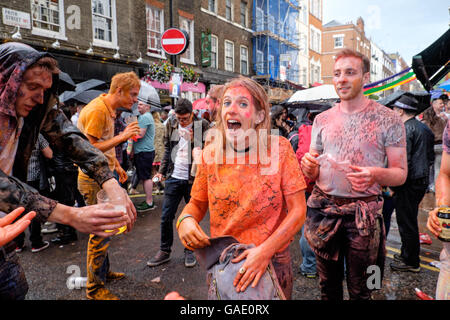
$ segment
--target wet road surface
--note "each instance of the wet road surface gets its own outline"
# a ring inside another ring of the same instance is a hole
[[[154,196],[157,209],[139,215],[132,233],[114,236],[108,251],[112,270],[126,273],[126,278],[107,284],[107,288],[124,300],[162,300],[166,294],[172,291],[177,291],[187,299],[202,300],[207,298],[205,272],[198,264],[192,268],[185,268],[183,248],[176,234],[174,236],[174,244],[170,262],[150,269],[145,263],[158,251],[160,235],[159,225],[163,195]],[[84,289],[68,289],[67,279],[72,276],[73,270],[80,270],[82,276],[86,276],[86,251],[88,235],[79,233],[79,240],[69,245],[59,246],[51,244],[49,248],[39,253],[31,253],[27,234],[26,241],[26,249],[19,255],[29,283],[29,290],[26,300],[86,300]],[[421,246],[421,257],[422,267],[420,273],[392,272],[389,267],[394,253],[398,253],[401,245],[394,213],[392,217],[391,228],[387,243],[387,257],[385,265],[385,274],[381,289],[373,292],[373,300],[418,300],[413,289],[418,288],[434,298],[438,276],[438,269],[428,264],[439,259],[439,254],[443,244],[432,236],[433,244]],[[298,242],[300,235],[298,234],[290,246],[293,263],[294,279],[293,300],[320,300],[319,279],[306,279],[297,271],[302,260]],[[428,193],[421,204],[421,209],[419,214],[420,232],[431,234],[426,228],[427,211],[434,204],[434,194]],[[142,195],[133,195],[133,202],[137,203],[143,200]],[[201,225],[208,234],[207,216]],[[56,234],[44,235],[44,240],[50,241]],[[184,204],[183,200],[179,208],[179,213]],[[349,296],[345,291],[345,300]]]

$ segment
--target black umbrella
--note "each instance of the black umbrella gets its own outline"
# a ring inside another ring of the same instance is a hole
[[[79,92],[93,89],[101,90],[107,88],[107,86],[106,82],[101,80],[95,79],[91,79],[77,84],[75,90]]]
[[[397,90],[399,91],[396,91],[390,95],[382,99],[377,101],[379,103],[388,107],[392,109],[394,104],[401,96],[406,95],[412,97],[414,97],[419,103],[419,108],[416,114],[420,114],[421,113],[429,107],[430,107],[431,95],[431,94],[425,91],[419,92],[409,92],[401,90]]]
[[[91,101],[96,98],[105,92],[98,90],[87,90],[76,94],[71,98],[84,104],[88,104]]]
[[[76,86],[75,82],[72,79],[68,74],[62,71],[60,71],[59,76],[59,84],[58,86],[59,92],[70,91],[75,90]]]
[[[59,95],[59,101],[62,103],[64,103],[68,101],[74,97],[77,93],[78,92],[72,91],[64,91],[63,93]]]

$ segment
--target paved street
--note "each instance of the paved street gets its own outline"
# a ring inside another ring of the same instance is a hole
[[[155,201],[158,207],[153,211],[139,215],[134,230],[129,234],[116,236],[111,243],[109,253],[112,270],[126,272],[127,278],[106,285],[123,300],[154,300],[163,299],[168,292],[175,290],[188,299],[197,300],[207,299],[207,291],[205,280],[205,273],[200,266],[188,269],[183,265],[183,248],[176,235],[171,261],[164,265],[152,268],[147,267],[146,262],[159,248],[159,221],[163,195],[155,196]],[[82,276],[86,276],[86,253],[87,235],[79,233],[79,240],[73,244],[60,247],[53,245],[39,253],[31,253],[27,236],[27,249],[20,254],[22,264],[25,270],[29,284],[28,300],[86,300],[84,290],[68,289],[66,282],[71,273],[67,273],[68,268],[80,268]],[[442,244],[433,238],[433,245],[423,245],[421,254],[422,268],[420,274],[391,272],[389,266],[393,254],[398,252],[401,244],[394,216],[388,240],[388,256],[385,267],[385,277],[381,290],[375,292],[373,298],[377,300],[417,300],[414,290],[416,287],[434,297],[438,274],[437,269],[429,265],[429,261],[438,260]],[[295,271],[293,300],[320,300],[320,292],[318,288],[318,279],[306,279],[297,272],[301,259],[297,235],[290,247]],[[432,194],[427,194],[421,205],[420,218],[420,232],[426,232],[425,224],[427,215],[425,209],[432,206],[434,200]],[[140,195],[132,198],[134,202],[142,201]],[[44,239],[49,240],[55,235],[45,235]],[[202,221],[201,226],[208,230],[206,223]]]

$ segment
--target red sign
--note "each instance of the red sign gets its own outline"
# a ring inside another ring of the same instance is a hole
[[[162,48],[167,54],[172,55],[176,55],[184,53],[188,46],[189,42],[189,37],[187,33],[183,30],[178,29],[174,28],[170,28],[165,31],[161,37],[161,42]]]

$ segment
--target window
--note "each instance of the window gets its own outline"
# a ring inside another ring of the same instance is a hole
[[[181,16],[179,17],[180,29],[184,30],[188,33],[189,37],[189,45],[187,49],[180,57],[180,61],[186,63],[195,64],[194,57],[194,21],[184,17]]]
[[[320,30],[315,28],[312,26],[311,25],[310,32],[310,49],[315,51],[319,53],[321,52],[321,35]]]
[[[310,0],[310,11],[314,16],[320,20],[321,20],[321,0]]]
[[[320,62],[316,62],[312,61],[310,64],[310,71],[311,75],[310,76],[310,80],[311,84],[315,83],[316,82],[320,83],[321,81],[321,71]]]
[[[247,27],[247,3],[245,2],[241,2],[241,25],[245,27]]]
[[[208,10],[215,13],[217,12],[217,6],[216,8],[217,2],[216,0],[208,0]]]
[[[226,19],[230,21],[234,20],[233,19],[233,5],[231,0],[226,0]]]
[[[115,12],[115,0],[92,0],[92,16],[94,40],[94,45],[96,45],[113,48],[117,47],[116,15]]]
[[[300,10],[300,21],[305,24],[308,24],[307,17],[308,14],[307,9],[307,3],[306,1],[302,1],[300,4],[301,9]]]
[[[211,66],[209,67],[217,69],[218,67],[218,40],[217,36],[211,35]]]
[[[336,35],[335,37],[334,35],[334,48],[343,48],[344,46],[344,36],[340,35]]]
[[[269,55],[269,72],[272,77],[275,78],[275,60],[274,55]]]
[[[241,46],[240,49],[240,73],[244,75],[248,75],[248,48],[244,46]]]
[[[304,66],[301,70],[301,83],[303,86],[307,86],[307,68],[305,67]]]
[[[256,53],[256,70],[257,74],[264,74],[264,56],[263,51],[257,50]]]
[[[263,31],[264,29],[264,12],[262,8],[258,7],[256,9],[256,22],[255,20],[256,31]]]
[[[228,71],[234,72],[234,43],[230,41],[226,40],[225,41],[225,70]]]
[[[32,0],[31,3],[32,30],[32,34],[61,39],[67,40],[65,36],[64,9],[64,5],[63,0]]]
[[[270,32],[275,33],[275,17],[273,15],[269,14],[268,21],[268,27],[269,31],[272,31]]]
[[[305,56],[307,53],[308,48],[307,41],[307,35],[303,33],[301,33],[300,38],[300,50]]]
[[[161,47],[161,43],[160,39],[164,29],[164,13],[162,10],[146,5],[146,14],[147,36],[147,48],[149,54],[164,55],[164,53]]]

